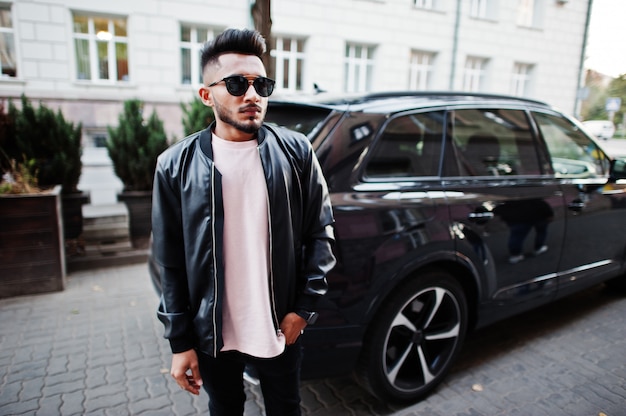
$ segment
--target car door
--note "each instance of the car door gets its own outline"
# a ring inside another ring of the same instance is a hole
[[[566,204],[565,219],[567,224],[563,242],[563,254],[558,266],[559,284],[559,295],[565,295],[584,286],[589,286],[621,272],[626,244],[626,201],[625,186],[609,180],[610,174],[610,160],[594,141],[584,134],[576,124],[556,112],[544,111],[533,111],[533,116],[539,131],[549,150],[555,177],[558,182]]]
[[[378,316],[378,312],[390,293],[425,259],[432,259],[431,252],[440,250],[453,253],[453,241],[448,230],[447,209],[442,198],[440,171],[441,150],[443,141],[443,111],[421,111],[417,110],[398,113],[357,111],[346,113],[332,113],[313,143],[330,191],[335,221],[334,228],[336,240],[333,249],[337,259],[336,266],[328,273],[329,291],[315,307],[320,314],[316,325],[304,335],[307,360],[303,361],[302,374],[313,375],[320,371],[320,367],[309,363],[334,363],[331,371],[352,369],[360,355],[362,342],[371,341],[364,337],[365,328]]]
[[[459,253],[470,260],[481,280],[480,303],[487,323],[492,315],[502,317],[508,312],[512,314],[552,299],[557,291],[556,273],[559,262],[565,230],[565,211],[559,183],[548,175],[549,163],[540,150],[527,113],[523,108],[504,109],[484,107],[455,109],[448,112],[444,185],[450,209],[450,215]]]
[[[335,219],[337,265],[328,276],[332,288],[320,307],[330,306],[319,319],[331,318],[332,304],[341,305],[345,316],[332,316],[335,322],[341,322],[346,325],[355,325],[368,320],[377,303],[404,273],[414,267],[416,261],[427,256],[427,251],[448,244],[448,252],[453,252],[453,243],[447,228],[447,211],[442,194],[439,172],[443,137],[443,111],[411,111],[387,116],[354,113],[342,119],[323,143],[314,145],[329,186]]]

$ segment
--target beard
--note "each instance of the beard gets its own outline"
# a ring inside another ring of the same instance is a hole
[[[264,114],[262,110],[258,113],[258,117],[249,117],[247,121],[237,121],[233,115],[233,112],[215,101],[215,116],[225,123],[244,133],[251,134],[256,133],[262,125],[264,118]],[[260,107],[255,105],[255,108],[261,109]]]

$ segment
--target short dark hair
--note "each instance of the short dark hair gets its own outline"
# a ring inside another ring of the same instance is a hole
[[[203,47],[201,54],[201,68],[203,72],[207,64],[216,62],[220,55],[227,53],[235,53],[258,56],[261,59],[266,50],[266,42],[262,35],[257,30],[243,29],[227,29],[212,40],[207,42]]]

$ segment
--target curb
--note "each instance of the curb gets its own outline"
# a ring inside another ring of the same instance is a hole
[[[136,264],[147,263],[149,250],[147,249],[137,249],[111,253],[95,254],[83,256],[78,256],[67,259],[66,264],[68,273],[87,270]]]

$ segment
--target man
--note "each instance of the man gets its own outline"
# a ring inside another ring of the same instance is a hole
[[[153,254],[161,273],[163,293],[158,313],[173,353],[171,373],[180,387],[196,395],[202,385],[208,394],[211,415],[242,415],[246,398],[243,386],[243,366],[253,366],[260,381],[267,415],[300,415],[299,387],[301,348],[298,340],[305,327],[316,320],[315,304],[327,291],[326,274],[336,263],[330,247],[334,240],[332,228],[333,218],[327,187],[317,160],[306,137],[286,129],[270,127],[263,123],[274,81],[267,78],[261,57],[265,50],[265,41],[257,31],[229,29],[207,44],[202,52],[203,86],[199,91],[202,101],[213,108],[216,121],[205,130],[192,135],[166,150],[158,159],[153,192]]]

